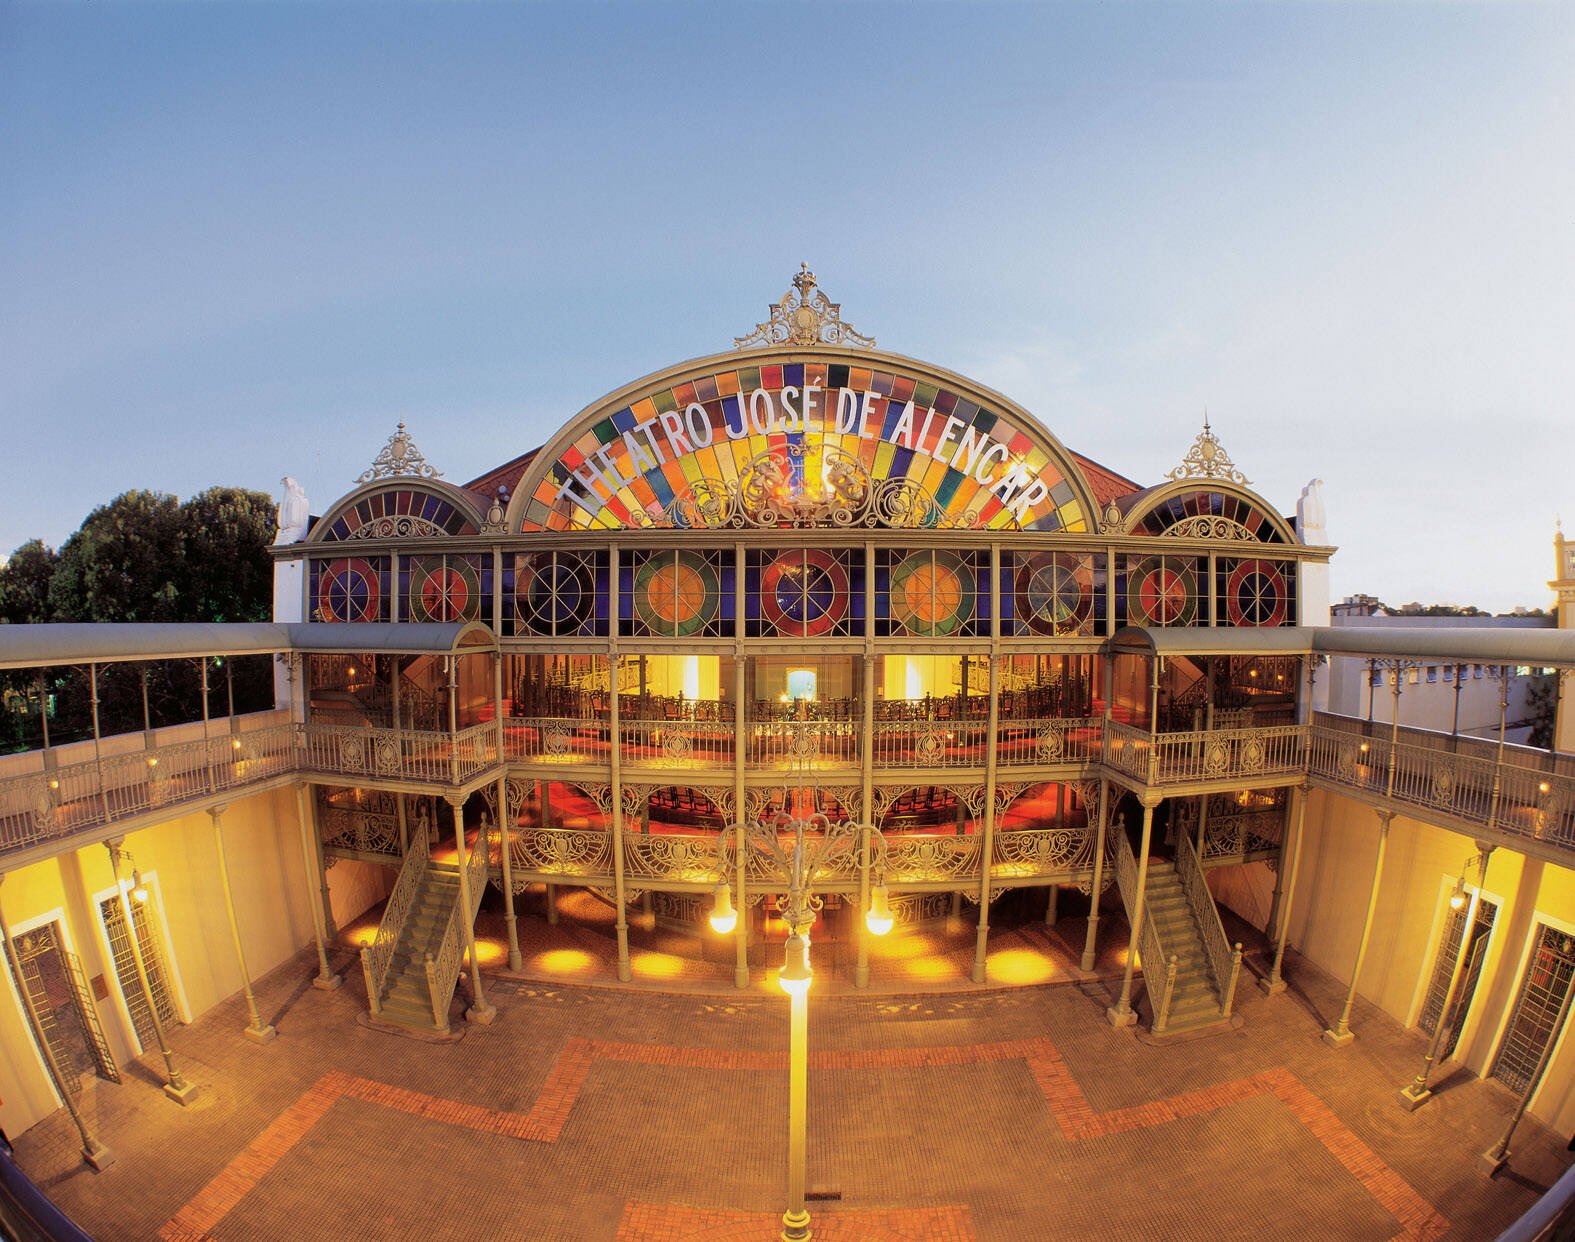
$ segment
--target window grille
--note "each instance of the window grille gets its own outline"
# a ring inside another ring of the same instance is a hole
[[[1504,1039],[1490,1074],[1518,1093],[1526,1089],[1550,1040],[1555,1037],[1554,1025],[1575,971],[1575,937],[1545,924],[1538,924],[1538,934]]]
[[[1457,995],[1446,1020],[1446,1036],[1439,1046],[1438,1061],[1446,1060],[1456,1047],[1461,1026],[1469,1010],[1480,973],[1490,933],[1496,919],[1497,909],[1495,904],[1484,898],[1479,903],[1467,948],[1468,954]],[[1418,1025],[1424,1033],[1431,1035],[1436,1031],[1459,951],[1468,905],[1459,910],[1450,909]]]
[[[116,975],[139,1041],[144,1048],[155,1045],[157,1041],[137,973],[120,898],[111,896],[100,904],[112,951]],[[176,1015],[165,977],[162,961],[155,945],[145,906],[133,901],[132,908],[137,937],[160,1022],[174,1022]]]

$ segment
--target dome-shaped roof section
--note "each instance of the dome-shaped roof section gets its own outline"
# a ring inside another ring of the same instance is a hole
[[[624,386],[584,409],[533,456],[511,500],[507,522],[510,530],[844,526],[1088,532],[1097,529],[1101,508],[1074,456],[1028,412],[1005,396],[943,368],[894,354],[838,344],[742,349],[678,364]]]

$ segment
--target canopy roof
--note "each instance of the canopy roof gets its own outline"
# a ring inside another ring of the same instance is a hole
[[[1274,627],[1252,628],[1212,627],[1148,627],[1128,626],[1120,629],[1110,642],[1115,652],[1167,656],[1212,656],[1289,655],[1308,654],[1313,650],[1314,634],[1321,632],[1310,627]]]
[[[303,624],[243,623],[75,623],[0,626],[0,668],[26,668],[59,665],[278,653],[350,653],[451,654],[474,650],[496,650],[497,643],[489,628],[478,622],[461,623]]]
[[[1230,656],[1310,654],[1439,663],[1470,663],[1543,667],[1575,667],[1575,630],[1534,629],[1522,627],[1295,627],[1265,628],[1191,627],[1122,627],[1111,641],[1112,651],[1165,656]]]

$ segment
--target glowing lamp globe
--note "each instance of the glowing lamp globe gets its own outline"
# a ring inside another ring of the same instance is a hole
[[[785,961],[779,976],[779,985],[791,996],[798,997],[806,994],[812,981],[813,975],[808,956],[808,942],[802,935],[795,933],[788,937],[785,943]]]
[[[709,919],[711,927],[716,933],[724,935],[732,933],[736,926],[737,914],[732,904],[727,883],[719,883],[715,891],[714,909]]]
[[[872,935],[883,936],[891,930],[894,924],[894,918],[890,910],[886,885],[877,883],[872,889],[870,907],[866,913],[865,920],[867,928]]]

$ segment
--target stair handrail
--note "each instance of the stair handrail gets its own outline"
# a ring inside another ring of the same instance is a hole
[[[488,879],[492,826],[484,820],[466,860],[465,871],[465,890],[469,895],[468,910],[457,897],[451,909],[443,939],[436,955],[427,955],[425,969],[434,1020],[439,1030],[446,1030],[448,1012],[458,980],[466,941],[465,928],[474,922]]]
[[[1167,1022],[1174,976],[1174,966],[1166,967],[1176,955],[1166,953],[1162,938],[1145,902],[1144,916],[1138,939],[1140,960],[1154,1018],[1153,1031],[1162,1033]],[[1133,922],[1138,870],[1136,860],[1124,831],[1112,832],[1117,883],[1129,924]]]
[[[1178,838],[1176,851],[1176,873],[1200,934],[1209,969],[1219,994],[1222,1017],[1228,1017],[1231,1011],[1236,977],[1239,972],[1241,945],[1232,947],[1226,935],[1217,907],[1207,886],[1198,853],[1190,836],[1183,834]]]
[[[429,842],[426,833],[412,832],[397,880],[388,900],[373,943],[361,949],[361,958],[373,1016],[381,1010],[381,997],[396,948],[420,890],[429,859]]]

